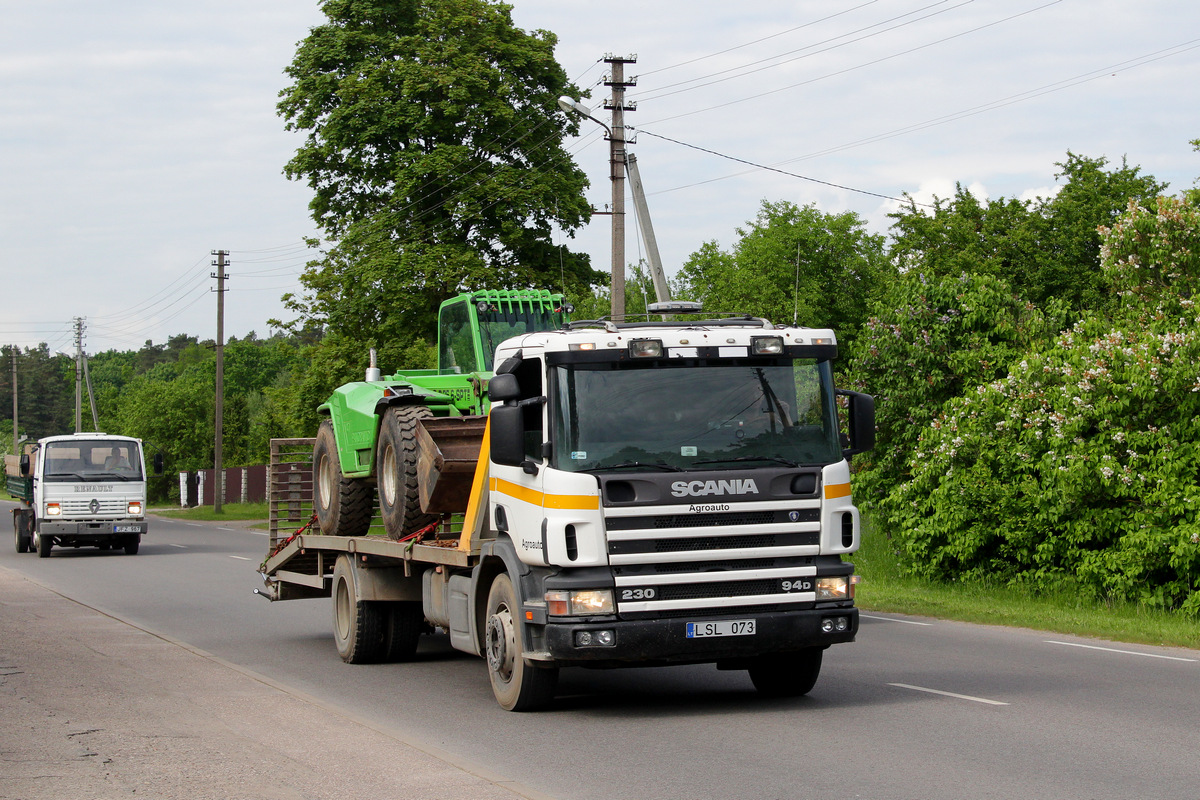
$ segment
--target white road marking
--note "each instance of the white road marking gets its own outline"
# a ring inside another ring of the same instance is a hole
[[[235,531],[235,533],[238,529],[227,527],[222,527],[218,526],[217,530],[230,531]]]
[[[1170,656],[1158,654],[1124,650],[1112,648],[1076,643],[1048,640],[1044,642],[1050,644],[1096,650],[1114,653],[1169,660],[1196,663],[1198,659]]]
[[[252,559],[248,557],[237,556],[235,555],[230,555],[229,557],[240,560],[245,560],[250,561],[254,559]]]
[[[932,626],[932,623],[928,623],[903,619],[892,618],[859,613],[861,618],[901,623],[920,626]]]
[[[1002,706],[1010,705],[1008,703],[999,701],[948,692],[929,688],[899,683],[889,683],[890,686],[901,688],[959,699],[991,705]]]
[[[183,549],[187,549],[188,546],[179,544],[171,544],[170,546]]]

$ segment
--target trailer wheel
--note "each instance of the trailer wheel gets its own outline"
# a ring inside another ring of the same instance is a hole
[[[327,535],[348,536],[365,535],[368,531],[373,511],[373,498],[371,486],[361,479],[346,478],[342,475],[332,423],[328,420],[323,420],[320,425],[313,450],[313,504],[321,530]]]
[[[417,428],[420,419],[431,417],[433,413],[425,406],[401,406],[389,408],[385,413],[381,424],[376,461],[381,515],[387,535],[394,540],[398,540],[436,521],[439,515],[422,513],[418,488],[417,459]]]
[[[486,606],[485,649],[491,685],[498,703],[508,711],[526,711],[544,708],[553,700],[559,673],[558,668],[542,668],[524,659],[519,608],[511,581],[507,574],[499,574],[491,585]]]
[[[810,648],[796,653],[760,657],[748,670],[752,683],[760,694],[769,697],[782,698],[803,696],[812,690],[819,676],[822,662],[823,648]]]
[[[404,662],[413,660],[419,643],[419,637],[427,629],[421,601],[398,601],[387,603],[388,609],[387,626],[385,632],[385,649],[383,660],[389,662]]]
[[[338,557],[334,570],[332,588],[334,637],[338,652],[344,662],[353,664],[374,663],[381,661],[385,653],[385,640],[386,608],[382,603],[359,600],[351,558],[344,555]]]
[[[139,552],[140,538],[140,534],[136,534],[125,537],[123,544],[124,551],[126,555],[135,555]]]
[[[49,558],[53,544],[52,537],[44,536],[35,531],[32,537],[32,542],[37,552],[39,558]]]
[[[26,553],[30,551],[30,535],[28,519],[28,514],[22,511],[16,510],[13,515],[15,542],[16,552],[20,554]]]

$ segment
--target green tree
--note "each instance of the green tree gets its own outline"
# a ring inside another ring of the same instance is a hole
[[[1123,599],[1200,614],[1200,445],[1200,377],[1200,319],[1193,299],[1200,283],[1200,197],[1159,198],[1151,210],[1132,202],[1127,213],[1103,233],[1101,276],[1117,303],[1088,314],[1047,349],[1019,359],[1006,377],[978,386],[946,404],[941,415],[923,430],[908,462],[910,478],[882,502],[887,529],[895,532],[912,571],[936,577],[1005,579],[1047,589],[1069,579],[1098,597]]]
[[[586,258],[552,245],[552,227],[576,230],[591,213],[582,195],[587,180],[560,143],[577,126],[556,105],[558,95],[579,95],[552,54],[557,39],[547,31],[526,32],[514,27],[508,5],[487,0],[322,0],[328,22],[312,29],[285,71],[294,83],[281,92],[278,110],[288,129],[309,132],[284,172],[291,179],[305,179],[315,192],[311,205],[313,217],[333,246],[301,276],[308,292],[284,299],[302,318],[326,322],[330,331],[362,346],[433,339],[437,304],[463,287],[492,288],[558,283],[565,271],[569,290],[584,291],[601,276],[590,269]]]
[[[884,256],[884,237],[868,233],[863,220],[853,212],[834,214],[821,212],[813,205],[800,207],[791,202],[763,202],[756,219],[737,231],[740,238],[729,253],[721,250],[716,242],[707,242],[687,260],[679,276],[681,296],[701,301],[710,311],[742,311],[763,316],[775,322],[791,322],[795,317],[802,326],[834,328],[841,346],[848,347],[867,317],[870,304],[888,282],[894,271]]]

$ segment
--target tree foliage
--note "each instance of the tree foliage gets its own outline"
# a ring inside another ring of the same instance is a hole
[[[908,465],[911,477],[882,502],[882,509],[914,572],[944,578],[1000,578],[1046,588],[1068,578],[1098,597],[1126,599],[1200,614],[1200,489],[1196,482],[1200,461],[1200,319],[1192,299],[1200,285],[1200,205],[1182,198],[1159,198],[1152,211],[1132,202],[1125,216],[1103,232],[1102,279],[1119,300],[1102,311],[1089,313],[1042,352],[1025,355],[1003,378],[980,385],[946,404],[942,414],[923,430]]]
[[[865,222],[855,213],[827,214],[810,205],[802,207],[786,201],[773,203],[764,201],[755,220],[737,231],[740,238],[730,251],[722,251],[716,242],[707,242],[686,261],[679,275],[681,296],[701,301],[707,310],[748,312],[779,322],[791,322],[795,317],[802,326],[835,328],[841,345],[847,346],[866,319],[870,303],[886,284],[892,270],[884,255],[884,237],[867,232]]]
[[[289,130],[308,131],[304,143],[284,169],[289,178],[306,180],[313,190],[312,217],[334,244],[301,278],[309,291],[288,301],[302,317],[322,321],[331,333],[365,346],[396,342],[405,347],[433,338],[438,302],[459,290],[559,284],[564,274],[571,290],[584,290],[598,279],[584,257],[552,244],[552,225],[571,232],[585,222],[590,212],[582,193],[587,180],[561,145],[563,135],[577,128],[556,105],[560,94],[579,95],[552,54],[556,39],[549,31],[524,32],[513,25],[509,6],[489,0],[324,0],[321,6],[328,19],[301,42],[286,73],[294,82],[282,92],[278,108]]]

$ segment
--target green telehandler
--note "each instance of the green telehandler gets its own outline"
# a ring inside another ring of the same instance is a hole
[[[366,534],[373,516],[376,490],[385,531],[391,539],[403,539],[449,513],[464,511],[489,409],[488,383],[493,374],[492,358],[498,343],[522,334],[558,329],[570,321],[571,307],[561,295],[544,290],[486,290],[460,294],[443,302],[438,313],[438,369],[405,371],[383,377],[373,363],[364,380],[341,385],[317,410],[323,416],[313,449],[314,509],[323,534],[350,537]]]

